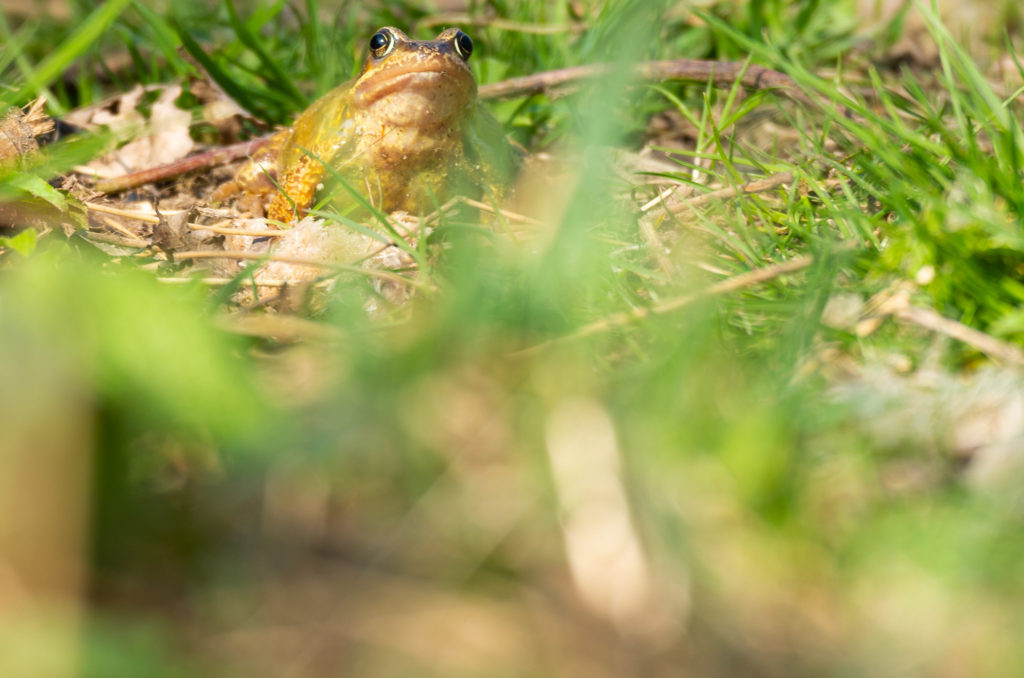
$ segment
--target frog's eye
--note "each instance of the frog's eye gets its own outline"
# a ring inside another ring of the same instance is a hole
[[[374,34],[370,39],[369,44],[371,54],[378,59],[382,58],[388,54],[393,48],[396,42],[394,36],[388,31],[382,29]]]
[[[473,43],[470,37],[466,34],[460,31],[459,30],[454,39],[454,45],[457,52],[464,60],[468,60],[473,50]]]

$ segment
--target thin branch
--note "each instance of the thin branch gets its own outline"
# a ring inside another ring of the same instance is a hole
[[[808,268],[815,262],[814,257],[804,256],[762,268],[753,270],[713,284],[701,291],[681,296],[651,307],[639,308],[615,314],[589,324],[568,335],[547,341],[514,353],[514,357],[527,357],[543,351],[553,345],[565,343],[608,331],[631,324],[653,315],[659,315],[678,310],[699,300],[717,296],[748,287]]]
[[[460,197],[456,199],[470,207],[486,212],[499,215],[509,220],[526,224],[535,225],[543,225],[541,221],[522,214],[503,209],[497,209],[490,204],[464,197]]]
[[[815,103],[797,84],[791,77],[780,72],[741,61],[723,61],[680,59],[674,60],[642,62],[633,67],[634,74],[645,80],[676,79],[701,83],[709,82],[718,87],[730,87],[738,80],[745,87],[752,89],[776,89],[793,100],[810,104]],[[613,66],[605,64],[594,64],[547,71],[481,86],[478,95],[485,99],[500,99],[556,90],[579,81],[603,76],[613,72]]]
[[[102,220],[107,227],[131,240],[136,240],[144,244],[150,244],[144,239],[139,237],[139,235],[131,231],[109,216],[105,216]]]
[[[650,219],[641,219],[639,223],[640,232],[647,243],[648,248],[657,261],[659,266],[664,274],[671,280],[673,277],[675,268],[672,262],[667,255],[667,249],[655,230],[653,225]]]
[[[176,162],[127,174],[122,176],[97,182],[95,190],[104,193],[117,193],[146,184],[169,179],[187,172],[223,164],[248,157],[264,145],[272,135],[265,135],[246,142],[216,148],[190,156]]]
[[[942,334],[968,345],[1004,364],[1017,366],[1024,365],[1024,352],[1017,347],[955,320],[942,316],[933,309],[908,305],[892,309],[892,314],[898,319]]]
[[[204,250],[205,251],[189,251],[172,253],[175,260],[215,259],[219,258],[245,260],[264,260],[268,261],[321,268],[341,272],[350,272],[397,282],[421,289],[425,289],[429,287],[421,282],[391,272],[347,264],[332,263],[321,259],[270,255],[253,252]]]
[[[156,225],[160,223],[159,217],[149,213],[122,209],[107,205],[97,203],[85,202],[84,205],[88,210],[101,213],[133,219]]]
[[[714,201],[730,198],[742,194],[754,194],[768,191],[785,184],[791,183],[795,180],[794,173],[788,171],[771,175],[767,177],[753,181],[743,185],[725,188],[696,196],[683,201],[678,205],[669,209],[674,213],[681,211],[684,207],[695,208]]]
[[[483,27],[512,32],[540,35],[551,35],[572,32],[579,32],[587,28],[583,23],[560,24],[540,24],[517,22],[495,17],[475,17],[469,14],[456,12],[440,13],[422,20],[418,23],[424,27],[443,26],[466,26]]]
[[[253,281],[250,276],[239,280],[235,278],[208,276],[206,277],[157,277],[158,282],[171,285],[181,285],[197,283],[212,287],[219,287],[234,284],[244,287],[288,287],[306,283],[308,281],[301,281],[282,279],[262,279],[258,281]],[[324,286],[330,281],[326,278],[311,283],[315,286],[320,287]]]
[[[726,199],[742,194],[752,194],[767,191],[795,180],[794,173],[788,171],[771,175],[742,185],[727,187],[675,202],[668,208],[670,212],[675,213],[681,212],[686,208],[695,208],[714,201]],[[663,192],[659,197],[644,205],[641,211],[648,211],[671,196]]]
[[[127,238],[117,235],[89,231],[82,233],[82,237],[92,241],[120,246],[128,248],[139,249],[150,247],[152,243],[150,241],[133,236],[132,238]]]
[[[218,224],[203,224],[191,222],[187,222],[187,225],[190,229],[200,231],[208,231],[222,235],[233,235],[257,237],[282,237],[287,235],[293,231],[286,229],[274,229],[248,230],[244,228],[225,227]],[[231,223],[230,219],[220,223]]]

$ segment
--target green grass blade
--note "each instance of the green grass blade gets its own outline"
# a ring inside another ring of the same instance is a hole
[[[34,93],[46,87],[66,70],[75,60],[89,49],[127,6],[132,0],[109,0],[94,10],[74,32],[34,69],[26,73],[26,83],[18,91],[14,98],[15,102],[24,102]]]
[[[191,35],[187,28],[174,18],[172,25],[187,52],[194,58],[214,81],[231,97],[240,105],[247,110],[260,117],[267,118],[265,109],[251,96],[248,90],[240,86],[234,78],[222,68],[218,62],[212,58],[206,52]]]
[[[319,19],[319,0],[306,0],[306,24],[304,34],[307,45],[306,51],[310,68],[315,72],[321,72],[322,68],[320,47],[324,44],[323,32]]]
[[[239,16],[232,0],[225,0],[231,25],[240,41],[255,53],[268,72],[271,83],[284,90],[290,98],[294,100],[298,107],[303,107],[308,104],[308,99],[296,86],[291,78],[265,48],[260,40]]]
[[[136,0],[133,3],[133,7],[142,17],[151,30],[150,37],[159,51],[169,63],[174,63],[193,73],[195,70],[192,64],[181,58],[178,50],[182,43],[173,27],[169,21],[156,13],[144,4]]]

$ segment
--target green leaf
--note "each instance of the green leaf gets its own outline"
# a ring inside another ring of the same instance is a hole
[[[15,235],[7,237],[0,237],[0,247],[8,248],[17,252],[24,257],[28,257],[34,252],[37,241],[36,231],[32,228],[27,228]]]
[[[64,195],[41,178],[33,174],[20,173],[12,176],[6,180],[6,186],[22,191],[42,200],[63,211],[66,206],[66,200]]]

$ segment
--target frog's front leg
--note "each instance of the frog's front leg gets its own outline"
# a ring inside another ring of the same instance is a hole
[[[283,134],[279,133],[273,136],[240,167],[232,179],[223,183],[215,189],[211,196],[211,203],[221,203],[240,195],[238,202],[247,206],[242,210],[259,214],[263,214],[263,207],[274,189],[273,178],[276,174],[279,154],[283,141]]]
[[[276,221],[288,222],[303,215],[312,204],[317,190],[326,172],[323,160],[315,158],[309,154],[304,154],[291,165],[280,179],[278,189],[267,211],[267,217]]]

